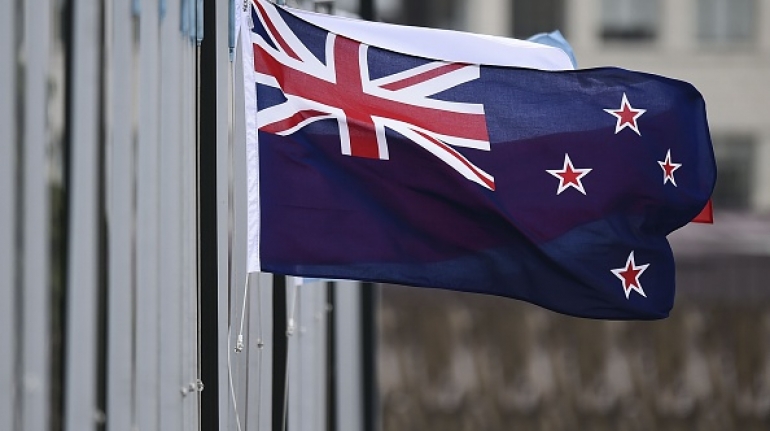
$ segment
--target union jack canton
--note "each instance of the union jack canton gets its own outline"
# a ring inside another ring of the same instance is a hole
[[[253,18],[260,20],[263,31],[253,33],[254,65],[257,83],[280,89],[287,101],[258,111],[258,130],[279,135],[290,135],[310,124],[324,119],[334,119],[338,123],[342,154],[352,156],[387,160],[389,156],[385,127],[393,130],[430,152],[466,178],[492,190],[496,187],[493,176],[476,166],[452,146],[490,151],[490,144],[482,104],[452,102],[430,97],[478,78],[480,66],[436,61],[372,79],[369,72],[368,57],[369,46],[333,33],[326,33],[324,62],[318,58],[293,31],[277,8],[266,6],[257,0]]]

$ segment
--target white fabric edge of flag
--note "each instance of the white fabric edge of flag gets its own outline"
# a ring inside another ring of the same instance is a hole
[[[450,62],[477,64],[492,66],[520,67],[544,70],[573,70],[574,68],[568,55],[561,49],[533,42],[509,38],[450,30],[408,26],[368,21],[318,13],[297,9],[281,7],[286,11],[301,19],[326,30],[372,46],[409,55]],[[434,43],[439,38],[442,43]]]
[[[259,157],[257,115],[256,84],[251,36],[251,31],[249,27],[249,16],[246,12],[239,15],[238,24],[240,28],[240,48],[243,71],[243,81],[245,120],[247,179],[247,272],[252,273],[261,271],[261,250],[260,246],[261,230],[261,218]]]

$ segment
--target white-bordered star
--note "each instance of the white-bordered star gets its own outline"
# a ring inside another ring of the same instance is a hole
[[[671,160],[670,148],[667,153],[664,161],[657,161],[663,170],[664,174],[663,185],[670,181],[676,188],[677,185],[674,176],[674,172],[682,166],[682,163],[673,163]]]
[[[557,192],[557,196],[569,187],[573,187],[574,188],[586,196],[586,192],[580,178],[582,178],[593,170],[590,168],[577,169],[573,166],[568,154],[566,152],[562,170],[545,170],[547,172],[560,180],[559,186]]]
[[[632,290],[636,291],[641,295],[646,298],[646,295],[640,283],[639,278],[645,270],[649,267],[650,263],[636,266],[634,258],[634,251],[631,251],[623,268],[613,269],[610,271],[622,281],[625,294],[628,299]]]
[[[644,109],[634,109],[630,104],[625,93],[622,96],[621,107],[618,109],[604,109],[604,111],[616,117],[617,119],[615,134],[619,133],[622,130],[627,127],[637,133],[640,137],[641,135],[637,122],[637,119],[647,111]]]

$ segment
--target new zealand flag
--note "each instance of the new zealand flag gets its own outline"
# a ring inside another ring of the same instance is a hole
[[[674,302],[676,266],[666,235],[691,221],[709,200],[715,181],[716,171],[702,96],[689,83],[617,68],[553,71],[432,60],[398,53],[325,30],[265,1],[256,0],[251,6],[252,79],[246,78],[247,101],[256,94],[254,113],[247,110],[249,183],[249,269],[308,277],[339,278],[443,288],[517,298],[566,314],[607,319],[653,319],[667,316]],[[438,33],[434,44],[444,44]]]

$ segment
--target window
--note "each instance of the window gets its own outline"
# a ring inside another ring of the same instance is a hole
[[[656,38],[658,30],[658,0],[602,0],[602,38],[606,41],[650,41]]]
[[[713,196],[714,205],[716,210],[722,209],[726,210],[745,211],[750,209],[753,185],[755,150],[754,141],[751,136],[725,134],[712,136],[718,172],[717,182]]]
[[[705,42],[737,42],[748,41],[753,37],[754,29],[755,0],[698,0],[698,38]]]
[[[563,0],[515,0],[512,7],[513,17],[513,37],[521,39],[526,39],[535,34],[543,32],[550,32],[557,29],[564,33],[563,24]]]

